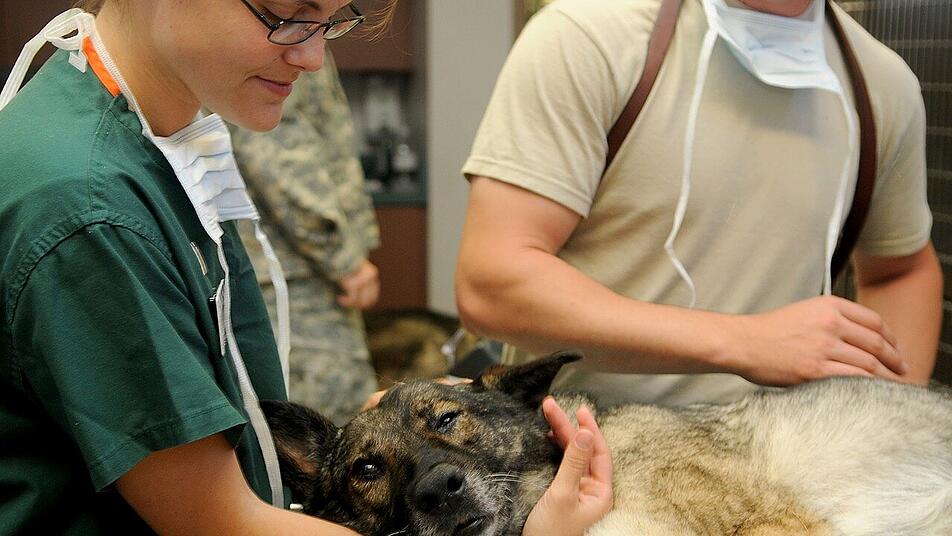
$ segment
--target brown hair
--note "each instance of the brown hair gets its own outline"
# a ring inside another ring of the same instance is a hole
[[[369,36],[372,40],[381,37],[388,28],[393,19],[395,11],[397,7],[398,0],[378,0],[378,4],[383,2],[383,7],[375,7],[368,10],[367,14],[367,24],[357,30],[364,36]]]
[[[90,13],[94,14],[98,14],[106,0],[78,0],[74,2],[74,6],[82,9]]]

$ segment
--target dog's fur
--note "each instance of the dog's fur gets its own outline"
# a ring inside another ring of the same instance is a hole
[[[733,404],[670,409],[641,405],[622,406],[600,414],[597,419],[613,451],[615,508],[587,534],[683,535],[952,535],[952,391],[905,386],[878,380],[838,378],[821,381],[786,390],[757,392]],[[283,475],[307,513],[342,523],[368,535],[470,536],[519,534],[527,515],[553,477],[561,454],[545,436],[548,429],[538,407],[558,368],[578,357],[562,354],[517,367],[492,369],[472,384],[451,387],[427,382],[411,382],[392,389],[377,408],[359,415],[341,430],[310,410],[289,403],[263,403],[279,450]],[[579,397],[559,398],[567,412],[584,401]]]

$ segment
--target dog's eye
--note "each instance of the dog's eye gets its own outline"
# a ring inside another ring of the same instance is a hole
[[[460,411],[451,411],[438,416],[434,424],[434,430],[441,433],[448,433],[452,428],[460,414]]]
[[[375,480],[383,474],[382,466],[372,460],[364,459],[359,459],[351,466],[351,475],[356,478],[366,481],[370,481]]]

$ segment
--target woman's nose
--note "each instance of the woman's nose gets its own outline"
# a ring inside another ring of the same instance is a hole
[[[322,67],[324,59],[325,40],[319,33],[304,42],[296,45],[289,46],[285,53],[285,61],[289,64],[300,68],[305,71],[317,71]]]

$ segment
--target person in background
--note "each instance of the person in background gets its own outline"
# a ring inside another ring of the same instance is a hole
[[[55,18],[26,48],[0,95],[0,434],[0,534],[354,535],[348,528],[287,510],[293,499],[282,482],[271,435],[257,400],[285,400],[286,321],[275,337],[254,272],[237,233],[236,220],[260,220],[238,173],[225,120],[256,131],[275,128],[297,77],[322,67],[325,40],[342,36],[364,20],[357,7],[345,1],[299,2],[288,0],[107,0],[88,2]],[[533,512],[527,536],[552,535],[551,526],[574,527],[577,535],[611,507],[610,455],[593,421],[577,430],[559,409],[546,411],[558,443],[566,447],[563,468]],[[48,40],[60,48],[21,91],[20,84],[37,49]],[[257,232],[276,290],[284,283],[266,234]]]
[[[925,384],[935,363],[941,317],[942,275],[930,238],[931,214],[926,199],[925,112],[917,80],[905,63],[835,5],[819,0],[703,0],[682,2],[671,42],[652,93],[608,168],[609,133],[628,101],[644,68],[649,38],[661,11],[662,0],[556,0],[530,20],[508,57],[463,171],[472,185],[457,272],[457,301],[463,323],[476,333],[511,343],[503,361],[516,362],[559,348],[580,348],[588,358],[556,380],[556,389],[587,390],[607,405],[636,400],[674,405],[733,400],[761,385],[785,386],[829,376],[862,375]],[[859,159],[860,131],[846,63],[828,18],[834,16],[844,29],[868,86],[877,137],[875,187],[866,222],[852,256],[858,287],[858,303],[826,295],[832,284],[831,258],[852,199]]]
[[[340,426],[351,418],[378,386],[369,357],[361,311],[375,305],[380,291],[377,268],[367,259],[368,253],[379,245],[379,233],[370,197],[364,189],[364,176],[356,153],[354,128],[347,100],[331,55],[326,50],[324,64],[318,72],[302,74],[284,105],[281,123],[267,133],[232,127],[232,141],[238,165],[283,267],[288,286],[291,312],[290,400],[312,407]],[[241,226],[240,230],[268,304],[274,303],[274,291],[270,285],[267,260],[253,236],[251,226]]]

